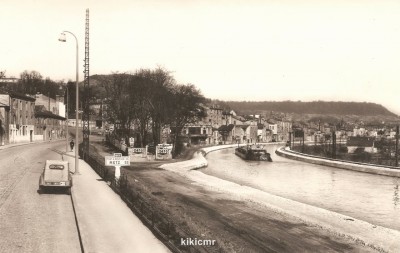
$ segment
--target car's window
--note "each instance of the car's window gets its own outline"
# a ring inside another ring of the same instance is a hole
[[[64,166],[62,165],[55,165],[53,164],[49,166],[49,169],[53,169],[62,170],[64,169]]]

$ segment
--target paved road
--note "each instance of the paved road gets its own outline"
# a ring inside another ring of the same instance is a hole
[[[37,253],[57,252],[80,253],[83,247],[85,252],[152,252],[170,252],[132,212],[120,198],[84,161],[80,160],[80,175],[74,175],[74,185],[72,193],[76,214],[75,218],[71,197],[64,191],[55,191],[43,193],[38,191],[38,182],[45,160],[50,159],[61,159],[60,151],[65,151],[65,141],[25,145],[4,149],[0,148],[0,252],[32,252]],[[73,152],[69,152],[63,159],[69,161],[73,172],[75,168]],[[79,224],[79,232],[76,224],[75,219]],[[79,233],[82,239],[80,243]]]
[[[38,181],[45,159],[60,159],[60,155],[49,149],[56,148],[60,150],[65,150],[65,142],[53,142],[51,143],[45,143],[12,147],[0,151],[0,236],[0,252],[69,252],[81,252],[81,250],[70,196],[60,192],[55,192],[44,194],[38,193]]]

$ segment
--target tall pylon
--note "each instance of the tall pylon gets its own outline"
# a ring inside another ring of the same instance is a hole
[[[83,157],[85,160],[89,151],[89,137],[90,133],[89,122],[90,118],[89,109],[90,100],[89,87],[89,9],[86,9],[85,35],[85,48],[84,71],[84,79],[83,102],[83,113],[82,117],[83,133],[83,145],[82,149],[83,153]]]

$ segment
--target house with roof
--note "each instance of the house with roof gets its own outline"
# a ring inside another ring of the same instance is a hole
[[[232,110],[230,111],[223,111],[222,115],[223,119],[223,121],[225,125],[234,124],[234,118],[236,117],[236,113]]]
[[[218,131],[220,137],[219,142],[221,144],[229,144],[237,142],[236,137],[235,125],[231,124],[227,125],[222,125],[218,128],[217,132]]]
[[[11,83],[15,84],[18,83],[19,79],[14,77],[2,77],[4,78],[0,78],[0,83]]]
[[[239,136],[239,143],[253,143],[257,142],[257,124],[252,124],[250,125],[239,125],[235,126],[236,130],[237,133],[241,133]],[[243,131],[239,130],[242,129]]]
[[[182,131],[182,136],[186,138],[187,138],[188,143],[195,144],[209,144],[214,143],[213,140],[213,127],[209,124],[203,124],[200,122],[192,124],[189,124],[184,127]]]
[[[8,143],[8,133],[9,125],[8,127],[9,121],[9,96],[8,96],[4,94],[0,94],[0,145],[6,145],[4,144]]]
[[[35,98],[30,97],[22,94],[16,93],[9,93],[7,94],[0,94],[0,106],[1,116],[0,117],[2,129],[1,128],[0,133],[1,145],[6,145],[12,143],[29,142],[33,142],[34,130],[34,114]]]
[[[43,105],[35,106],[35,123],[34,140],[41,140],[46,141],[58,139],[66,138],[66,118],[60,116],[52,112],[45,110]]]
[[[277,140],[275,141],[288,141],[290,137],[290,133],[292,130],[292,124],[290,121],[284,120],[278,120],[277,122],[276,120],[277,132]]]
[[[268,128],[271,132],[272,136],[272,141],[277,141],[278,139],[278,126],[277,122],[273,119],[268,119],[267,122]]]
[[[272,140],[272,132],[269,128],[268,124],[258,123],[257,126],[257,142],[271,142]]]
[[[205,112],[205,116],[194,123],[187,124],[182,130],[181,134],[187,143],[194,144],[217,144],[221,138],[219,134],[218,129],[221,125],[225,125],[226,121],[225,116],[222,109],[216,105],[210,106],[204,106]],[[174,134],[174,130],[175,129],[171,128],[171,133]]]
[[[357,151],[364,151],[370,153],[377,153],[377,149],[375,146],[375,139],[374,137],[354,136],[353,136],[348,138],[347,143],[348,153],[353,153]]]
[[[363,127],[357,127],[353,129],[353,136],[357,137],[358,136],[365,136],[366,134],[366,129]]]
[[[202,119],[200,120],[204,123],[210,125],[215,128],[217,128],[222,125],[226,123],[224,120],[223,109],[221,108],[217,105],[213,105],[209,106],[205,106],[205,108],[206,116]]]

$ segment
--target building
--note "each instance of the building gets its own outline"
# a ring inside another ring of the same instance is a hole
[[[35,123],[34,140],[39,140],[48,141],[57,139],[61,139],[66,137],[66,118],[60,116],[49,111],[44,110],[40,109],[44,107],[40,106],[37,106],[35,112]]]
[[[218,128],[218,132],[220,137],[219,142],[221,144],[229,144],[237,142],[237,139],[235,131],[235,125],[231,124],[227,125],[223,125]]]
[[[236,132],[238,133],[242,133],[239,128],[243,129],[243,135],[239,134],[239,143],[253,143],[257,142],[257,131],[258,129],[257,124],[253,125],[242,125],[236,126]]]
[[[8,144],[9,137],[8,133],[9,125],[9,97],[8,95],[0,94],[0,145],[3,145]]]
[[[204,124],[200,123],[187,125],[183,128],[182,133],[182,135],[188,138],[188,143],[195,144],[208,144],[213,143],[212,139],[213,133],[213,129],[210,124]]]
[[[52,112],[52,113],[60,116],[65,118],[66,107],[64,101],[64,97],[62,96],[57,95],[55,99],[52,98],[43,94],[39,93],[35,95],[36,101],[35,100],[35,105],[40,105],[44,106],[45,110],[48,111]]]
[[[358,136],[365,136],[366,134],[366,129],[362,127],[358,128],[354,128],[353,131],[353,136],[357,137]]]
[[[223,109],[217,106],[217,105],[213,105],[210,107],[205,107],[206,112],[206,116],[200,120],[205,124],[211,125],[213,128],[217,128],[221,126],[222,125],[227,124],[224,121]]]
[[[268,121],[267,119],[268,128],[271,132],[272,136],[272,141],[278,141],[279,137],[278,139],[278,126],[275,120],[271,119],[269,119]]]
[[[34,116],[35,98],[30,97],[22,94],[14,93],[7,94],[0,94],[0,121],[1,119],[0,127],[1,125],[0,134],[0,141],[1,145],[6,145],[11,143],[30,142],[34,141],[34,125],[35,121]]]
[[[220,141],[221,137],[219,134],[218,129],[221,125],[226,125],[226,119],[222,109],[215,105],[209,106],[211,107],[204,106],[205,112],[205,116],[197,121],[197,122],[186,125],[182,130],[182,138],[186,139],[188,143],[195,144],[216,144]],[[171,128],[172,134],[174,134],[175,129]]]
[[[19,79],[14,77],[11,77],[7,78],[0,78],[0,83],[18,83]]]
[[[349,137],[348,139],[347,142],[348,153],[353,153],[357,151],[358,150],[364,151],[370,153],[377,153],[377,149],[375,146],[375,138],[371,137],[366,137],[357,136],[353,137]]]
[[[258,130],[257,131],[257,142],[272,142],[272,132],[269,128],[268,124],[259,123],[257,126]]]
[[[276,122],[277,132],[277,137],[276,141],[288,141],[290,137],[290,133],[292,130],[292,123],[288,121],[282,120],[280,120]]]

